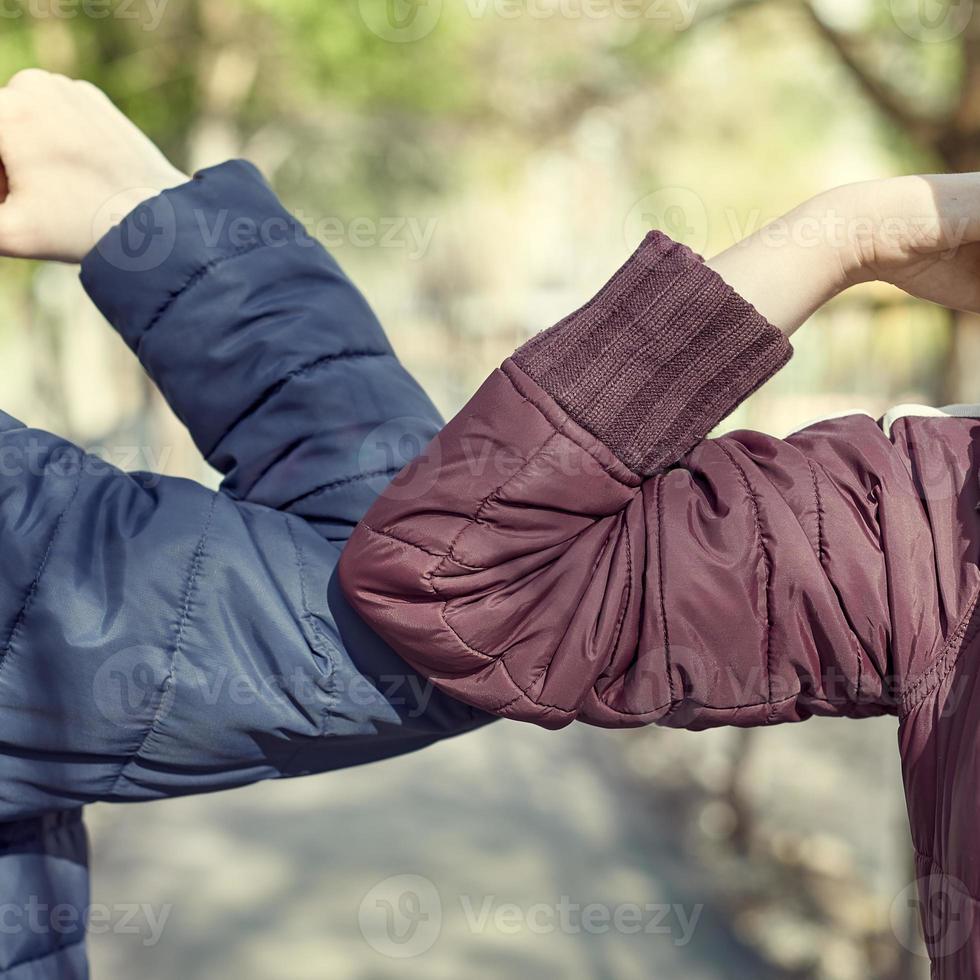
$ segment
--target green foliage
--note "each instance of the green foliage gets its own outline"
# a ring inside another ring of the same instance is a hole
[[[108,0],[110,17],[83,16],[85,0],[60,0],[75,16],[30,16],[41,4],[22,0],[23,17],[10,16],[10,1],[0,25],[0,79],[31,64],[87,78],[99,85],[182,166],[192,166],[209,127],[222,133],[234,151],[260,156],[289,205],[303,209],[317,201],[341,220],[359,215],[436,214],[448,202],[478,193],[491,201],[527,179],[528,170],[553,154],[579,161],[590,153],[638,198],[661,187],[683,187],[705,202],[708,250],[719,248],[828,184],[880,174],[936,167],[940,155],[899,117],[904,113],[942,126],[960,97],[966,47],[963,34],[939,40],[914,36],[918,0],[812,0],[829,34],[822,34],[802,0],[719,1],[698,3],[691,27],[649,17],[549,15],[549,11],[589,10],[585,2],[517,4],[504,0],[408,0],[163,0],[158,24],[147,24],[148,5]],[[894,96],[897,113],[877,104],[829,38],[837,38],[859,66]],[[391,37],[392,16],[424,16],[439,14],[417,40]],[[17,292],[31,276],[30,265],[7,265],[3,288]],[[939,370],[937,359],[904,345],[925,371]],[[940,350],[942,330],[929,322],[927,347]],[[908,383],[923,387],[920,370]],[[888,318],[864,311],[880,325]]]

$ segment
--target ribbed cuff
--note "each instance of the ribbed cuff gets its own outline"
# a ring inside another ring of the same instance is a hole
[[[737,293],[694,252],[655,230],[595,297],[577,311],[531,339],[514,353],[513,361],[555,399],[574,421],[597,437],[634,472],[646,476],[676,461],[792,357],[792,348],[786,336]]]

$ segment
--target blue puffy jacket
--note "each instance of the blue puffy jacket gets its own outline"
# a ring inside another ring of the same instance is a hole
[[[361,622],[336,587],[335,568],[347,536],[382,488],[440,430],[441,418],[422,390],[400,365],[368,305],[328,254],[287,214],[252,165],[234,160],[144,204],[113,229],[83,263],[81,280],[92,299],[132,348],[211,464],[225,475],[219,493],[187,480],[118,470],[59,438],[0,414],[0,976],[11,980],[86,977],[84,916],[88,901],[86,846],[80,807],[87,802],[147,800],[335,769],[404,753],[492,720],[434,690]]]

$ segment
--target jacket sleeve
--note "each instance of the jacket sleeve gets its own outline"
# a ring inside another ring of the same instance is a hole
[[[341,542],[404,455],[438,429],[436,410],[397,361],[364,301],[319,245],[304,237],[250,165],[234,163],[209,171],[128,216],[85,261],[82,278],[92,295],[137,353],[226,480],[218,493],[187,480],[146,473],[124,473],[67,441],[0,415],[0,823],[95,800],[142,799],[215,789],[358,764],[416,749],[490,720],[430,686],[360,620],[340,592],[335,575]]]
[[[381,680],[365,669],[362,657],[375,665],[388,647],[363,631],[361,647],[348,656],[332,593],[338,550],[298,517],[218,493],[186,480],[120,471],[56,436],[23,425],[0,412],[0,762],[0,822],[97,800],[143,799],[231,787],[269,778],[307,774],[398,754],[477,725],[474,710],[429,687],[403,663]]]
[[[224,475],[223,491],[237,497],[301,515],[327,538],[341,545],[386,482],[434,436],[443,422],[425,393],[398,361],[374,313],[333,258],[280,203],[253,165],[238,159],[198,173],[191,182],[164,192],[141,206],[111,230],[83,262],[81,277],[89,295],[139,358],[208,461]]]
[[[689,250],[654,232],[594,300],[517,351],[370,509],[341,559],[341,584],[361,615],[413,665],[455,696],[498,714],[557,728],[576,719],[611,727],[658,723],[695,728],[726,724],[755,725],[807,718],[811,713],[863,715],[894,711],[889,672],[896,645],[913,643],[919,627],[935,619],[930,535],[911,477],[888,438],[871,417],[858,415],[816,425],[784,441],[751,431],[705,440],[707,432],[790,357],[788,340]]]
[[[89,850],[80,808],[0,825],[0,907],[3,911],[4,927],[0,932],[0,975],[7,980],[82,980],[89,977],[86,949],[86,929],[91,911],[91,896],[89,884]]]

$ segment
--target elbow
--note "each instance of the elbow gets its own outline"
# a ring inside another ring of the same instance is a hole
[[[530,722],[553,730],[570,724],[578,714],[576,707],[562,708],[536,697],[530,683],[522,684],[520,664],[529,652],[524,642],[513,643],[499,592],[479,588],[478,577],[454,576],[452,589],[432,573],[445,560],[408,542],[361,524],[356,528],[342,554],[338,570],[340,588],[359,616],[415,670],[448,695],[490,714]],[[465,607],[465,626],[455,621],[455,609]]]
[[[386,532],[376,530],[362,523],[356,528],[343,551],[338,568],[339,582],[344,595],[364,622],[417,671],[438,684],[443,677],[451,677],[466,669],[451,651],[453,634],[443,614],[444,603],[432,581],[432,567],[438,560],[426,551]]]
[[[431,640],[432,618],[429,608],[435,595],[427,579],[428,564],[433,560],[429,555],[390,535],[373,529],[362,523],[355,529],[342,553],[338,568],[338,577],[343,593],[362,619],[395,648],[413,666],[424,657],[427,637]]]

